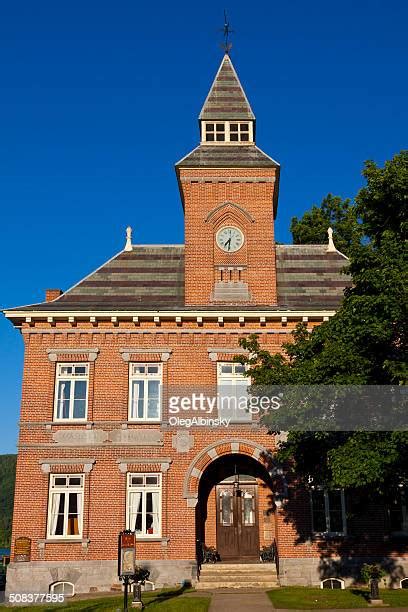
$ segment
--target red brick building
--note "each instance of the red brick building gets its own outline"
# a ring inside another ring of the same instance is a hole
[[[44,592],[59,580],[73,583],[77,592],[110,589],[116,582],[117,533],[125,527],[136,531],[138,561],[151,570],[151,579],[158,585],[195,580],[197,573],[197,542],[216,547],[223,561],[257,561],[261,547],[274,544],[279,556],[280,583],[314,584],[334,571],[347,578],[346,567],[362,558],[390,555],[402,566],[402,551],[383,535],[388,533],[384,509],[375,508],[369,518],[373,533],[365,539],[366,523],[348,517],[348,502],[343,492],[307,491],[290,486],[284,504],[272,470],[275,441],[260,425],[256,415],[231,407],[228,424],[185,422],[186,416],[222,417],[219,407],[187,411],[173,398],[205,390],[211,398],[222,387],[244,392],[248,381],[234,356],[242,352],[238,340],[255,332],[266,349],[277,353],[301,320],[311,328],[334,314],[348,280],[341,272],[346,260],[332,245],[300,246],[275,244],[274,225],[278,204],[280,165],[255,145],[255,118],[228,54],[223,59],[200,115],[200,145],[175,165],[185,218],[185,245],[132,245],[129,231],[125,249],[66,292],[47,291],[46,302],[7,310],[5,314],[20,331],[25,342],[25,355],[11,561],[8,571],[8,592]],[[408,531],[406,508],[401,505],[394,513],[395,532]],[[23,555],[19,543],[22,536],[31,540]]]

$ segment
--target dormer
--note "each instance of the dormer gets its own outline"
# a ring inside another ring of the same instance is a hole
[[[226,53],[219,68],[199,116],[201,144],[222,145],[244,145],[255,144],[255,117],[249,103],[230,58]]]

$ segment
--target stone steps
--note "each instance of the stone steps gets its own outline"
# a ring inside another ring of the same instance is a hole
[[[218,563],[214,564],[204,564],[201,569],[200,577],[195,586],[197,590],[202,590],[224,588],[244,589],[247,588],[259,588],[264,589],[278,587],[279,583],[276,571],[276,566],[271,563],[262,564],[260,563],[243,563],[239,564],[235,563]]]

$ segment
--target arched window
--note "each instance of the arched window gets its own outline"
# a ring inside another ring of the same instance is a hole
[[[344,589],[345,587],[344,580],[336,578],[328,578],[321,581],[320,586],[321,589]]]
[[[155,589],[155,583],[149,580],[146,580],[143,586],[143,591],[154,591]]]
[[[400,588],[403,589],[408,589],[408,578],[405,578],[400,580]]]
[[[73,597],[75,594],[75,590],[74,586],[71,582],[65,581],[58,581],[50,585],[50,593],[55,594],[62,594],[66,597]]]

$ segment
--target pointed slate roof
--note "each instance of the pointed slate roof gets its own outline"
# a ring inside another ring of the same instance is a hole
[[[225,54],[199,116],[200,120],[212,121],[221,120],[256,120],[247,98],[240,82],[229,55]]]

